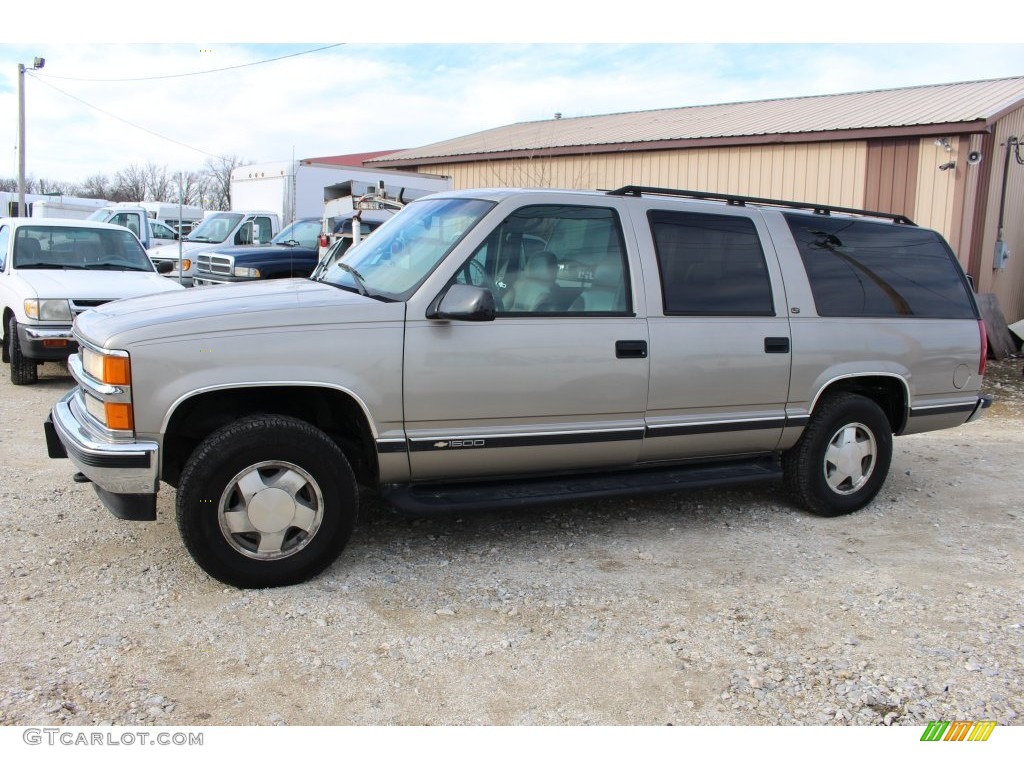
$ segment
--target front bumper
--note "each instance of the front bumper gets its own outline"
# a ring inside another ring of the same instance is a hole
[[[77,469],[94,484],[98,496],[112,513],[119,518],[134,520],[156,520],[156,496],[159,480],[158,443],[150,441],[115,441],[91,428],[78,399],[79,388],[75,388],[62,398],[53,408],[44,428],[50,458],[68,458]]]
[[[19,345],[24,356],[32,360],[49,361],[60,361],[65,360],[79,348],[74,338],[71,326],[38,326],[18,323]]]

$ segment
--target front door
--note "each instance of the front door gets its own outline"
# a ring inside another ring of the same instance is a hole
[[[404,382],[406,427],[413,479],[508,476],[632,465],[638,460],[642,446],[649,371],[647,321],[636,312],[629,263],[617,210],[603,207],[534,205],[522,208],[505,219],[461,268],[454,281],[485,286],[496,295],[497,318],[489,322],[407,320]]]

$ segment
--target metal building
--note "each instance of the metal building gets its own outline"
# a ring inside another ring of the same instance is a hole
[[[609,190],[628,184],[671,187],[805,201],[900,213],[945,235],[981,293],[994,293],[1010,323],[1024,316],[1024,155],[1018,142],[1024,139],[1024,77],[841,94],[689,107],[519,123],[374,158],[364,164],[450,176],[456,189],[519,186]]]

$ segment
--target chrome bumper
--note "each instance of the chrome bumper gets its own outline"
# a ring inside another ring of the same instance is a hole
[[[158,443],[149,441],[115,442],[90,430],[76,414],[75,400],[79,389],[72,390],[53,407],[46,429],[49,435],[51,429],[73,465],[100,490],[108,494],[127,495],[156,494],[159,483]],[[56,454],[58,448],[48,439],[50,458],[63,458]]]
[[[19,330],[23,329],[27,338],[34,341],[42,341],[58,339],[61,340],[74,341],[73,331],[71,327],[42,327],[27,325],[20,325]]]

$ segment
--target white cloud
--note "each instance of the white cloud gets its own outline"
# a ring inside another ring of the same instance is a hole
[[[67,43],[55,46],[0,45],[0,59],[13,63],[0,69],[0,113],[11,116],[0,127],[0,142],[11,148],[8,161],[0,165],[0,177],[16,173],[16,62],[46,55],[47,67],[27,82],[28,168],[32,176],[77,182],[94,173],[112,174],[132,163],[154,162],[173,171],[199,169],[207,156],[128,125],[53,90],[52,85],[111,114],[173,140],[215,154],[240,156],[256,162],[418,146],[515,122],[606,113],[1024,75],[1024,45],[875,45],[871,46],[681,45],[349,45],[280,61],[194,77],[110,84],[57,78],[148,77],[233,66],[316,47],[316,43],[283,47],[233,44],[118,45]]]

